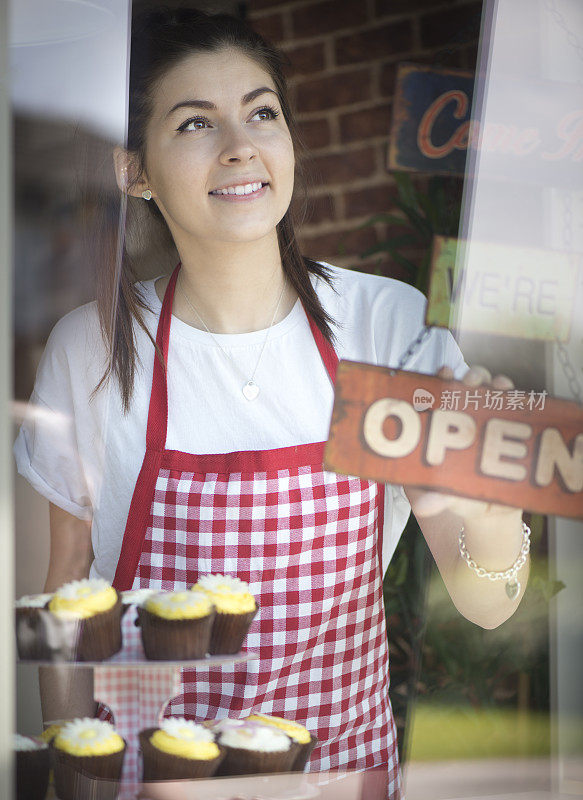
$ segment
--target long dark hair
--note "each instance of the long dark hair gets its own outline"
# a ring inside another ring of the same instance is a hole
[[[152,112],[152,99],[157,84],[169,70],[186,57],[198,52],[212,52],[226,47],[237,48],[260,65],[273,79],[294,147],[296,170],[293,201],[276,228],[284,272],[323,335],[331,343],[335,338],[331,328],[334,321],[321,305],[310,278],[311,273],[332,284],[330,271],[324,266],[301,255],[294,228],[305,216],[307,199],[306,178],[302,162],[305,152],[291,109],[284,69],[290,63],[283,54],[238,18],[224,14],[210,14],[194,9],[159,8],[136,13],[132,22],[127,149],[134,160],[134,181],[144,172],[146,149],[145,131]],[[171,244],[170,232],[156,204],[124,195],[120,227],[117,237],[110,237],[109,246],[102,255],[107,267],[97,272],[97,304],[102,332],[109,352],[107,368],[95,392],[113,375],[118,380],[125,413],[129,410],[133,390],[137,357],[134,328],[135,322],[153,340],[145,324],[142,312],[148,308],[137,284],[138,269],[128,244],[139,213],[135,203],[147,206],[152,227]],[[297,203],[296,186],[303,193]]]

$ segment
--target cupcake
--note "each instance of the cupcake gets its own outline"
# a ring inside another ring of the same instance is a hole
[[[54,758],[54,776],[56,793],[60,800],[85,800],[89,798],[103,800],[114,800],[121,775],[126,746],[124,740],[116,733],[114,727],[109,723],[98,719],[85,718],[74,720],[63,725],[50,745]]]
[[[83,579],[65,584],[55,592],[48,605],[49,610],[57,619],[78,622],[79,628],[75,658],[80,661],[100,661],[110,657],[119,651],[122,646],[121,622],[122,606],[118,592],[103,579]]]
[[[144,604],[147,599],[158,592],[156,589],[143,588],[139,589],[122,591],[121,596],[122,605],[126,608],[133,605],[140,606]]]
[[[142,641],[146,658],[156,660],[193,660],[204,658],[209,650],[211,633],[215,611],[212,603],[205,593],[186,590],[177,592],[160,592],[146,599],[143,605],[138,607],[138,616],[141,629]]]
[[[249,591],[248,584],[236,577],[220,575],[205,575],[193,586],[192,590],[205,592],[212,601],[216,610],[216,615],[211,637],[210,651],[211,655],[226,654],[235,654],[239,652],[252,621],[258,610],[257,604],[254,597]]]
[[[254,713],[245,718],[250,721],[254,721],[273,726],[284,731],[289,736],[298,744],[299,750],[293,765],[293,771],[303,771],[308,760],[318,740],[302,725],[294,721],[284,719],[280,717],[267,715],[259,713]]]
[[[213,732],[204,726],[183,718],[168,718],[161,723],[159,728],[150,728],[140,732],[139,737],[143,760],[143,781],[190,779],[210,777],[214,775],[224,756],[224,749],[217,745]]]
[[[46,618],[50,616],[45,610],[53,594],[49,593],[24,596],[15,602],[15,616],[17,651],[20,659],[39,660],[50,660],[52,656],[52,651],[48,643]]]
[[[48,745],[42,739],[14,734],[13,745],[16,758],[16,800],[44,800],[47,791],[49,778],[49,752]]]
[[[299,745],[283,731],[274,726],[245,720],[222,720],[214,726],[219,746],[225,747],[225,757],[217,771],[217,775],[228,776],[287,772],[292,770],[298,753]]]

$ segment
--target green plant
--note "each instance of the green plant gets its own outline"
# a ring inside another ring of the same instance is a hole
[[[360,255],[362,259],[381,253],[388,253],[396,264],[404,268],[408,282],[427,293],[433,239],[436,235],[456,237],[458,233],[461,205],[461,180],[455,177],[432,176],[426,181],[427,187],[426,192],[406,173],[394,172],[393,176],[398,192],[395,207],[401,214],[391,212],[376,214],[364,223],[361,228],[379,224],[384,225],[389,235]],[[411,252],[417,253],[419,258],[411,257]]]

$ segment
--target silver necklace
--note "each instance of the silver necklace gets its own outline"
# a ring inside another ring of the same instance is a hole
[[[250,378],[246,380],[242,387],[242,392],[245,398],[249,401],[255,400],[259,394],[260,388],[254,380],[255,375],[259,366],[272,327],[280,305],[287,282],[285,278],[283,284],[271,322],[267,330],[265,338],[259,356],[252,374]],[[229,359],[237,371],[242,374],[240,368],[227,351],[225,351],[206,324],[200,313],[188,296],[180,283],[179,288],[181,292],[188,304],[198,317],[206,330],[225,357]]]

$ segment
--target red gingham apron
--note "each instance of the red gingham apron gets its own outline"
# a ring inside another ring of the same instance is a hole
[[[242,717],[253,711],[293,718],[316,734],[319,741],[307,768],[312,771],[382,768],[388,771],[388,796],[396,800],[401,794],[395,727],[388,696],[388,655],[380,563],[384,502],[384,485],[322,470],[325,441],[267,450],[198,455],[165,449],[168,413],[167,381],[159,358],[155,358],[144,461],[135,487],[113,585],[119,590],[143,588],[185,589],[207,573],[229,574],[247,581],[260,609],[246,638],[245,649],[259,653],[259,660],[201,671],[183,670],[182,693],[169,704],[167,713],[199,719]],[[156,338],[167,365],[172,304],[180,263],[173,272],[165,293]],[[334,382],[338,357],[308,314],[309,324],[330,380]]]

